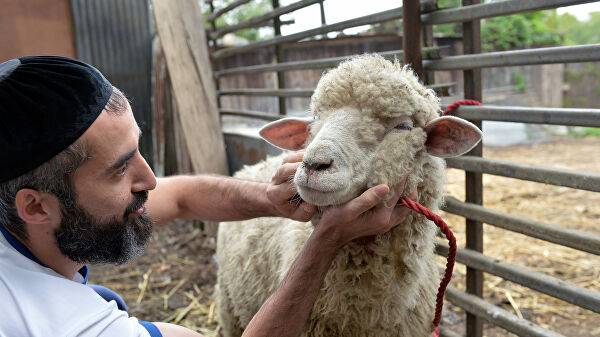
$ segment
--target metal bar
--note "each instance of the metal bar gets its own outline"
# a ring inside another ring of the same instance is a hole
[[[277,71],[276,76],[276,85],[277,89],[281,89],[285,88],[285,75],[282,71]],[[278,107],[279,115],[283,116],[287,114],[286,103],[286,97],[278,97]],[[274,55],[276,64],[281,62],[284,57],[282,45],[276,45]],[[279,17],[278,16],[273,19],[274,36],[281,36],[281,26]],[[274,10],[279,9],[279,0],[272,0],[272,6]]]
[[[556,298],[600,314],[600,293],[588,290],[563,281],[559,279],[537,272],[531,270],[527,268],[503,262],[468,249],[460,249],[457,253],[457,261],[468,266],[499,277]],[[447,256],[448,252],[448,245],[444,243],[438,243],[436,246],[436,253],[443,256]]]
[[[219,111],[221,115],[227,115],[243,117],[260,119],[262,120],[273,121],[277,120],[281,118],[281,116],[275,115],[270,114],[262,112],[245,110],[225,109],[220,109]]]
[[[591,172],[584,172],[551,168],[522,164],[518,164],[505,161],[484,159],[471,156],[462,156],[457,158],[447,158],[446,161],[449,167],[456,168],[475,173],[483,173],[513,178],[555,185],[568,187],[596,192],[600,192],[600,174]]]
[[[216,91],[219,96],[233,95],[254,96],[266,96],[289,97],[311,97],[315,88],[305,89],[275,89],[237,88],[235,89],[229,89]],[[434,90],[439,94],[447,95],[448,89],[456,84],[454,83],[443,83],[441,84],[427,85],[426,87]]]
[[[319,3],[320,9],[321,25],[326,25],[326,19],[324,5],[323,0],[321,0]]]
[[[285,14],[295,11],[299,9],[304,8],[319,2],[320,0],[301,0],[287,6],[275,8],[271,11],[266,14],[260,16],[254,17],[246,21],[233,25],[222,27],[216,31],[210,33],[210,37],[214,39],[218,38],[228,33],[243,29],[248,28],[254,27],[262,23],[278,17]]]
[[[230,68],[218,71],[215,71],[215,76],[219,77],[223,76],[240,74],[245,73],[252,73],[272,71],[302,70],[309,69],[319,69],[332,68],[349,59],[358,55],[345,56],[319,59],[304,61],[296,61],[273,64],[265,64],[250,66]],[[435,59],[440,57],[440,49],[445,47],[428,47],[422,49],[423,57],[428,58]],[[394,51],[380,52],[378,54],[389,60],[393,60],[402,57],[403,53],[400,49]]]
[[[442,209],[447,212],[476,220],[501,228],[536,238],[593,254],[600,255],[600,236],[590,233],[578,230],[564,229],[557,225],[551,225],[538,222],[524,218],[501,213],[497,211],[485,208],[479,205],[463,202],[453,197],[447,196]]]
[[[313,89],[254,89],[244,88],[242,89],[233,89],[221,90],[216,93],[220,96],[231,95],[258,96],[265,96],[288,97],[308,97],[312,96]]]
[[[403,26],[402,43],[404,53],[403,56],[404,63],[410,65],[417,76],[419,78],[423,81],[424,75],[421,52],[421,30],[420,11],[421,13],[420,3],[413,0],[403,0],[403,18],[402,22]]]
[[[213,53],[213,57],[217,59],[247,51],[266,47],[279,44],[299,41],[306,38],[334,31],[339,31],[348,28],[398,19],[402,18],[402,13],[401,8],[396,8],[386,11],[348,20],[332,24],[321,26],[316,28],[293,34],[277,37],[271,39],[250,43],[244,46],[228,48]]]
[[[451,113],[451,115],[474,121],[482,121],[482,120],[526,123],[558,125],[593,127],[600,127],[600,109],[542,108],[519,107],[503,106],[484,105],[482,106],[462,106]]]
[[[480,21],[478,20],[464,22],[462,26],[463,36],[464,54],[476,54],[481,52],[480,31]],[[483,191],[482,174],[475,172],[465,172],[465,197],[467,202],[481,205],[483,202]],[[464,98],[482,101],[482,82],[480,69],[466,70],[463,72],[464,84]],[[467,218],[466,221],[466,248],[483,253],[483,224],[479,221]],[[484,276],[482,272],[473,268],[467,267],[466,274],[466,290],[468,293],[478,297],[483,297],[483,290]],[[466,315],[466,335],[470,337],[483,337],[483,321],[477,316],[467,312]],[[468,153],[470,156],[482,157],[482,144],[480,143]],[[481,2],[479,0],[462,0],[462,6],[476,5]],[[481,129],[482,125],[481,122],[475,122],[476,126]]]
[[[598,0],[537,0],[533,1],[519,0],[508,0],[506,1],[496,1],[488,3],[441,10],[422,15],[422,21],[426,24],[439,24],[463,22],[498,16],[502,16],[529,11],[541,10],[586,3],[597,1]]]
[[[424,61],[424,68],[427,70],[455,70],[510,66],[542,64],[565,63],[591,62],[600,60],[600,44],[591,44],[587,45],[540,48],[510,51],[479,53],[472,55],[465,55],[445,57],[439,60]]]
[[[208,21],[210,22],[214,21],[219,17],[228,12],[238,7],[251,1],[252,0],[238,0],[233,2],[225,7],[216,11],[208,16]]]
[[[487,321],[491,324],[498,326],[521,337],[566,337],[555,332],[543,328],[527,320],[521,319],[505,310],[491,304],[478,297],[460,291],[453,287],[448,287],[446,291],[446,299],[474,315]],[[466,334],[471,337],[472,335]]]

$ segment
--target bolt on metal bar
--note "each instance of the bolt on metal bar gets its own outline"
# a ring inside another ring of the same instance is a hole
[[[252,73],[272,71],[302,70],[309,69],[322,69],[334,67],[356,55],[349,55],[340,57],[324,58],[305,61],[294,61],[275,64],[265,64],[250,66],[238,67],[220,70],[213,73],[218,77],[246,73]],[[436,59],[440,57],[440,50],[446,47],[428,47],[422,49],[423,57],[429,59]],[[392,60],[402,58],[403,53],[400,49],[394,51],[380,52],[378,54],[389,60]]]
[[[451,56],[436,60],[424,61],[424,66],[426,70],[456,70],[512,66],[563,63],[572,63],[600,61],[600,44],[589,44],[587,45],[571,46],[540,48],[497,52],[479,53],[468,55]]]
[[[503,1],[497,1],[481,4],[477,4],[455,8],[441,10],[421,15],[422,20],[424,24],[442,24],[462,22],[492,17],[509,15],[523,12],[541,10],[573,5],[594,2],[598,0],[507,0]]]
[[[600,293],[588,290],[574,285],[556,278],[519,266],[500,261],[496,259],[486,256],[478,252],[467,249],[461,249],[457,251],[457,261],[468,266],[518,284],[575,305],[600,314]],[[448,252],[448,245],[440,242],[436,246],[436,253],[443,256],[447,256]]]
[[[212,39],[216,39],[228,33],[243,29],[248,28],[254,27],[272,19],[276,18],[280,16],[309,6],[317,3],[322,0],[302,0],[291,4],[287,6],[275,8],[271,11],[266,14],[252,18],[234,25],[222,27],[216,31],[209,34]]]
[[[600,236],[590,233],[578,230],[564,229],[557,225],[551,225],[538,222],[525,218],[509,215],[474,204],[463,202],[451,196],[447,196],[441,210],[447,212],[483,222],[493,226],[564,246],[597,255],[600,255]]]
[[[251,1],[252,0],[237,0],[226,6],[221,9],[217,10],[213,13],[208,16],[208,21],[210,22],[214,21],[219,17],[228,12],[238,7]]]
[[[484,159],[472,156],[463,156],[455,158],[447,158],[446,161],[449,167],[455,168],[471,172],[475,172],[507,177],[555,185],[596,192],[600,192],[600,174],[589,172],[580,172],[569,170],[549,168],[545,167],[514,163],[505,161]]]
[[[600,127],[600,109],[584,109],[562,108],[537,108],[523,107],[503,106],[484,105],[480,106],[461,106],[450,114],[455,116],[470,120],[481,121],[497,121],[526,123],[591,127]]]
[[[552,331],[548,330],[537,325],[527,320],[521,319],[505,310],[493,305],[478,297],[463,292],[453,287],[448,287],[446,291],[446,299],[465,310],[485,320],[491,324],[500,327],[521,337],[567,337]]]

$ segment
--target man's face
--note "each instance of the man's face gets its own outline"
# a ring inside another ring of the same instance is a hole
[[[138,147],[140,131],[128,104],[127,111],[117,116],[103,112],[82,137],[88,151],[90,158],[74,172],[72,179],[76,200],[64,202],[61,206],[62,220],[55,233],[56,240],[62,253],[74,261],[85,263],[123,263],[141,253],[151,234],[152,222],[143,206],[150,190],[156,186],[155,176],[140,153]]]

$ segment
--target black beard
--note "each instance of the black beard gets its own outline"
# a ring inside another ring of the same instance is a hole
[[[146,213],[139,215],[129,216],[143,206],[149,196],[147,191],[134,193],[134,200],[127,208],[122,218],[114,217],[106,221],[95,218],[73,200],[66,200],[61,203],[62,220],[61,224],[54,234],[59,248],[62,253],[73,261],[80,263],[103,263],[122,264],[142,254],[152,232],[152,220]]]

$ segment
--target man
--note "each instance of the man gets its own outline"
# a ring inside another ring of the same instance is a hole
[[[165,224],[176,218],[223,221],[265,216],[281,216],[303,221],[310,219],[316,211],[315,207],[304,203],[292,204],[287,201],[295,194],[289,179],[300,164],[302,153],[289,155],[268,185],[215,176],[180,176],[157,179],[138,150],[140,131],[126,98],[93,67],[68,58],[45,56],[34,56],[15,59],[0,64],[0,233],[0,337],[27,336],[201,336],[191,330],[171,324],[139,321],[118,308],[116,301],[107,301],[87,285],[87,263],[123,263],[140,254],[150,236],[153,224]],[[387,232],[405,217],[408,210],[393,203],[387,207],[381,203],[386,194],[393,193],[397,202],[401,191],[392,191],[385,184],[371,188],[347,204],[325,210],[313,233],[282,283],[251,321],[243,336],[300,336],[325,274],[338,249],[355,238]]]

